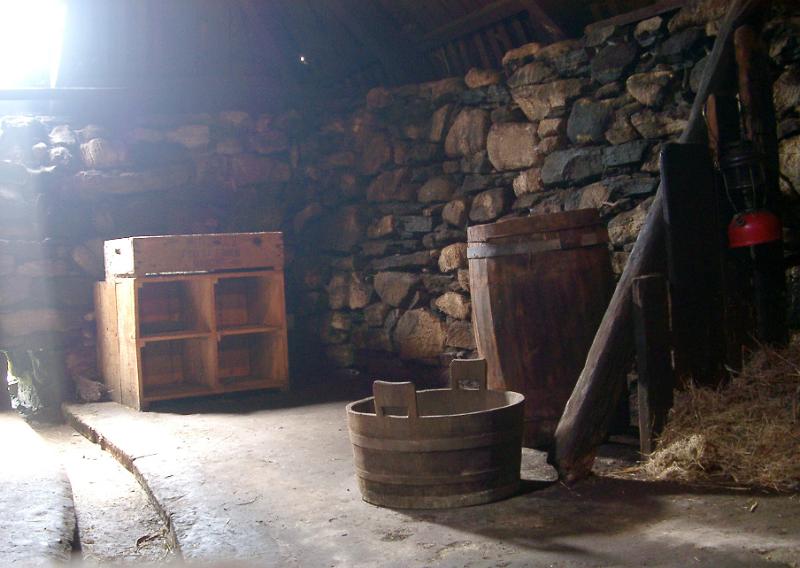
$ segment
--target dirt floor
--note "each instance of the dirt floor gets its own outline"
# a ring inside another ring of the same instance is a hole
[[[525,451],[523,462],[524,488],[520,495],[495,504],[445,511],[387,510],[362,502],[353,473],[351,449],[345,420],[344,401],[352,397],[340,392],[338,397],[272,393],[165,404],[142,414],[113,403],[68,406],[67,412],[78,429],[107,448],[139,476],[170,521],[180,556],[187,560],[235,560],[267,566],[800,566],[800,497],[660,484],[599,476],[569,488],[554,481],[554,474],[538,451]],[[612,460],[600,461],[605,470],[619,465]]]
[[[88,564],[119,564],[148,562],[153,563],[168,560],[174,557],[168,532],[143,489],[131,473],[126,470],[109,454],[74,430],[70,425],[34,425],[35,429],[50,446],[63,465],[72,487],[80,545],[74,556],[82,559]]]

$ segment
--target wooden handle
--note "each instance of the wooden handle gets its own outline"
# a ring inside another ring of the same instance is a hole
[[[418,416],[416,393],[414,384],[410,382],[399,382],[373,381],[373,394],[375,401],[375,407],[376,415],[380,417],[393,416],[404,416],[415,420]]]
[[[450,388],[454,390],[462,388],[461,381],[467,381],[477,382],[478,386],[478,390],[486,390],[487,386],[487,367],[486,360],[482,358],[480,359],[454,359],[451,363],[449,368],[450,372]]]

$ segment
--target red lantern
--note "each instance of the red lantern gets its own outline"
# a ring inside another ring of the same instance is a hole
[[[729,200],[734,209],[740,211],[733,218],[728,227],[729,248],[736,248],[754,246],[782,240],[781,221],[775,214],[765,208],[766,202],[766,177],[764,169],[764,157],[757,152],[749,141],[741,141],[728,147],[720,163],[725,189]]]
[[[776,241],[782,239],[782,228],[780,220],[776,215],[766,210],[755,210],[738,214],[734,216],[728,227],[729,248],[735,248],[753,246]]]

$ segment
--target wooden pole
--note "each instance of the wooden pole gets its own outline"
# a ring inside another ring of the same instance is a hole
[[[666,278],[661,274],[651,274],[635,278],[633,284],[633,313],[637,359],[638,379],[637,391],[639,415],[640,449],[642,454],[647,455],[653,451],[656,438],[660,435],[666,422],[666,418],[673,401],[674,375],[671,362],[669,318],[669,303]]]
[[[663,240],[664,233],[662,193],[659,188],[625,269],[621,277],[590,349],[584,369],[568,402],[555,433],[555,445],[549,459],[556,467],[561,478],[570,481],[580,479],[590,474],[596,448],[604,438],[608,422],[623,386],[624,367],[631,353],[630,327],[631,321],[631,290],[634,277],[647,273]],[[686,129],[680,137],[680,142],[702,142],[705,138],[703,108],[706,100],[721,81],[733,56],[731,39],[735,29],[756,11],[769,4],[769,0],[734,0],[725,17],[711,53],[692,107]]]
[[[756,152],[764,156],[765,170],[765,185],[760,189],[762,202],[753,204],[754,208],[764,208],[775,213],[779,213],[779,164],[777,126],[769,72],[769,59],[755,29],[749,25],[744,25],[736,29],[734,36],[735,54],[738,71],[739,96],[743,128],[743,138],[751,142]],[[784,344],[789,340],[786,319],[786,287],[782,240],[750,247],[753,270],[753,292],[756,317],[756,330],[759,341],[774,344]]]

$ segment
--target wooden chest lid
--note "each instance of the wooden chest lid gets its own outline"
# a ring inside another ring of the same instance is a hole
[[[233,233],[153,236],[132,237],[106,241],[104,247],[106,279],[163,274],[270,269],[283,270],[283,241],[281,232],[260,232],[256,233]]]
[[[568,230],[595,226],[601,224],[599,210],[591,208],[571,211],[502,220],[494,223],[479,225],[468,228],[468,242],[484,242],[489,240],[520,235]]]

